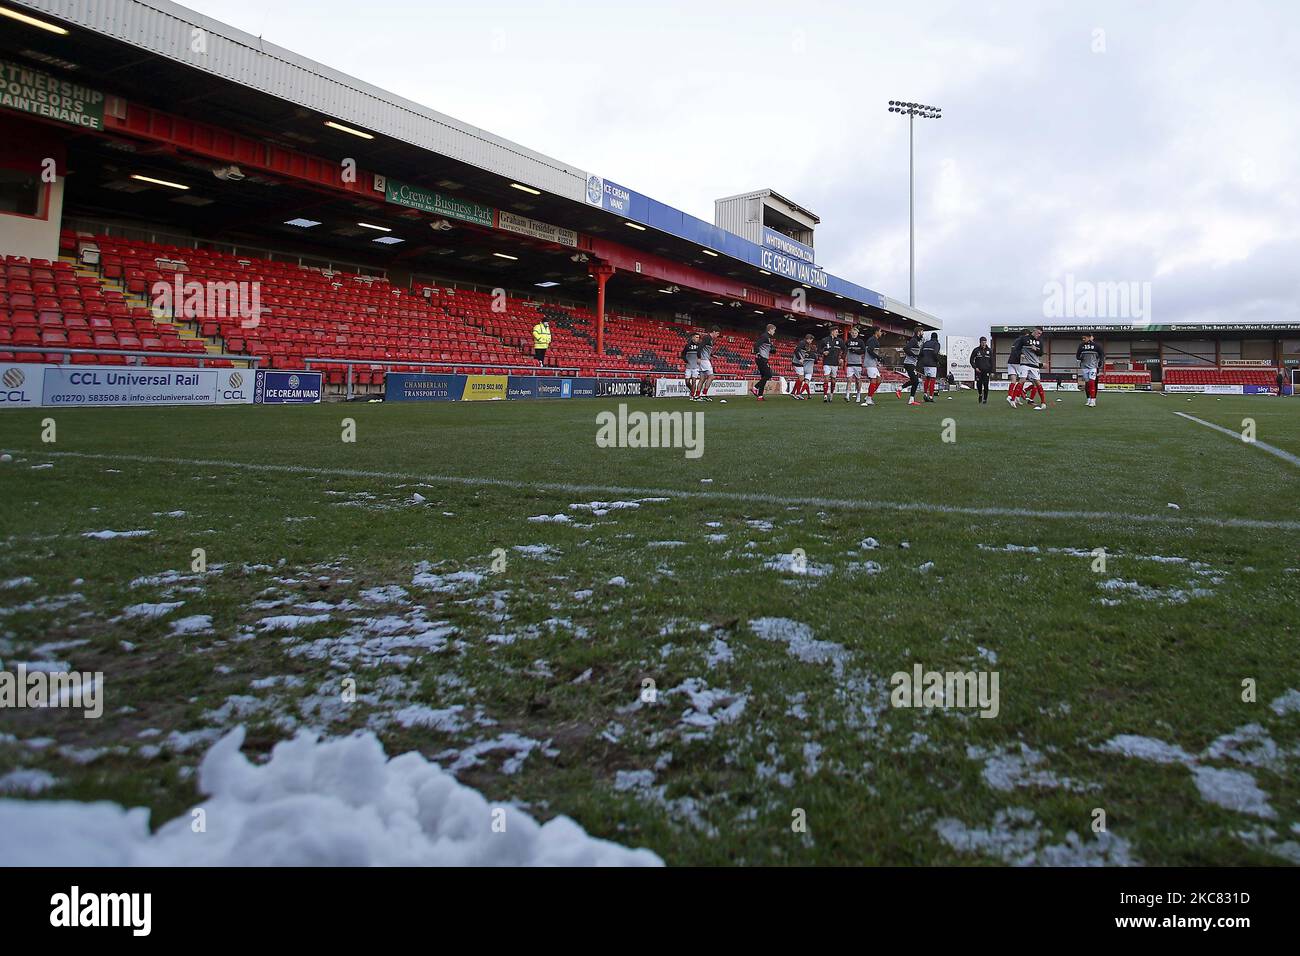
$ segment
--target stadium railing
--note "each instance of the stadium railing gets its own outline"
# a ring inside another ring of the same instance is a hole
[[[128,358],[136,361],[108,363],[141,366],[152,364],[148,359],[161,359],[178,360],[164,363],[169,366],[196,367],[236,367],[233,363],[242,363],[242,367],[257,369],[263,361],[259,356],[243,354],[180,352],[113,349],[61,348],[55,346],[43,345],[38,350],[46,356],[46,361],[14,364],[81,364],[72,362],[73,355],[101,356],[108,358]],[[60,362],[49,361],[49,355],[61,355],[65,358]]]

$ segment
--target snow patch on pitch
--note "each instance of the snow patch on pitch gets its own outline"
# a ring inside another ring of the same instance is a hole
[[[1099,582],[1098,587],[1109,594],[1117,596],[1100,598],[1098,602],[1104,606],[1110,607],[1122,605],[1125,597],[1138,600],[1173,605],[1185,604],[1194,599],[1212,597],[1215,592],[1210,589],[1194,587],[1190,588],[1169,588],[1144,585],[1137,582],[1115,578]]]
[[[987,785],[994,790],[1009,792],[1019,789],[1062,789],[1073,792],[1080,792],[1097,789],[1097,785],[1080,782],[1068,777],[1060,777],[1054,772],[1043,767],[1046,758],[1042,752],[1035,750],[1022,742],[1016,747],[987,748],[971,745],[967,747],[967,758],[983,761],[982,777]]]
[[[782,574],[800,577],[825,577],[833,572],[833,566],[824,564],[816,564],[809,561],[803,554],[788,553],[775,556],[765,561],[763,565],[764,569],[778,572]]]
[[[1128,841],[1107,831],[1081,837],[1074,831],[1067,832],[1062,843],[1048,844],[1049,836],[1031,809],[1017,807],[1009,807],[996,812],[992,821],[985,827],[971,826],[955,818],[942,818],[935,822],[934,829],[939,838],[955,851],[990,858],[1017,867],[1040,866],[1140,866]]]
[[[126,809],[107,802],[0,800],[0,830],[10,835],[0,846],[0,865],[15,866],[515,866],[662,865],[660,858],[646,849],[629,849],[591,836],[567,816],[541,824],[518,809],[492,806],[484,797],[414,751],[390,759],[373,733],[326,741],[308,732],[274,746],[268,762],[256,766],[239,752],[245,735],[242,726],[225,735],[205,756],[199,772],[199,789],[210,797],[201,805],[210,824],[205,839],[193,839],[190,813],[183,813],[151,834],[147,808]],[[504,811],[508,826],[493,826]],[[270,838],[265,821],[278,821]]]
[[[1208,802],[1230,810],[1267,819],[1275,819],[1276,813],[1269,802],[1267,793],[1260,788],[1254,776],[1245,770],[1207,766],[1205,761],[1231,761],[1242,766],[1282,772],[1287,758],[1300,755],[1300,748],[1283,752],[1260,724],[1251,723],[1215,738],[1200,755],[1193,755],[1182,748],[1153,738],[1136,735],[1119,735],[1094,748],[1097,752],[1111,753],[1162,765],[1180,765],[1186,767],[1201,798]]]
[[[693,677],[685,680],[679,685],[664,692],[664,697],[685,696],[690,704],[680,714],[681,739],[688,741],[708,739],[718,727],[736,722],[744,712],[748,702],[748,695],[740,693],[710,688],[702,679]]]
[[[1276,818],[1276,813],[1269,803],[1267,794],[1259,788],[1254,778],[1244,771],[1201,766],[1193,767],[1193,779],[1199,793],[1204,800],[1227,809],[1268,819]]]
[[[785,644],[789,655],[806,663],[830,664],[836,675],[841,677],[849,654],[841,644],[815,639],[811,626],[790,619],[773,617],[751,619],[749,625],[754,634],[763,640]]]

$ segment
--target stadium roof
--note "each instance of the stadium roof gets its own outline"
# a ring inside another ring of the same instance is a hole
[[[438,186],[535,217],[740,280],[778,295],[787,294],[792,282],[809,290],[809,300],[834,311],[893,312],[891,301],[879,293],[793,259],[563,161],[549,157],[364,82],[167,0],[95,0],[4,0],[9,4],[80,27],[74,40],[82,62],[116,63],[103,72],[120,93],[148,102],[171,97],[180,105],[201,103],[204,114],[235,129],[270,125],[301,147],[322,141],[321,116],[371,138],[354,146],[370,168],[416,183],[424,173]],[[893,314],[937,328],[935,318],[913,310]],[[123,65],[121,43],[150,54]],[[541,192],[531,199],[511,190],[512,182]],[[430,167],[429,153],[448,158],[455,166]],[[337,139],[352,139],[341,133],[323,144],[337,152]],[[50,64],[49,51],[32,58]],[[89,83],[92,73],[77,74]]]

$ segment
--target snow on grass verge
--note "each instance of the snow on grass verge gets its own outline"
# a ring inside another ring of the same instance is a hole
[[[1020,806],[997,811],[988,828],[972,827],[955,818],[944,818],[935,822],[934,829],[939,838],[957,852],[981,855],[1015,866],[1077,867],[1082,866],[1133,866],[1141,864],[1133,857],[1131,844],[1122,837],[1106,832],[1080,837],[1074,830],[1067,833],[1062,843],[1046,844],[1049,836],[1031,810]]]
[[[265,765],[253,765],[240,752],[245,732],[240,726],[223,737],[206,755],[199,770],[199,789],[211,797],[203,804],[208,832],[197,838],[191,831],[192,814],[184,813],[150,834],[148,809],[125,809],[111,803],[0,800],[0,831],[10,835],[0,846],[0,866],[420,866],[424,865],[633,866],[663,865],[659,857],[647,849],[630,849],[589,836],[578,824],[563,815],[541,825],[517,809],[492,805],[481,795],[414,751],[389,759],[372,733],[325,741],[307,733],[276,745]]]
[[[790,655],[806,663],[822,664],[829,663],[838,677],[842,673],[849,654],[842,645],[815,639],[811,627],[803,623],[783,618],[765,618],[752,619],[749,624],[755,635],[764,640],[785,644]]]

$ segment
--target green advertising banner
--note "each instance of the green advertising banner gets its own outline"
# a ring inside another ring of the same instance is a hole
[[[411,208],[488,227],[494,227],[494,209],[474,202],[444,195],[436,192],[393,180],[386,179],[386,201]]]
[[[86,129],[100,130],[104,128],[105,95],[100,92],[0,58],[0,107],[7,108]]]

